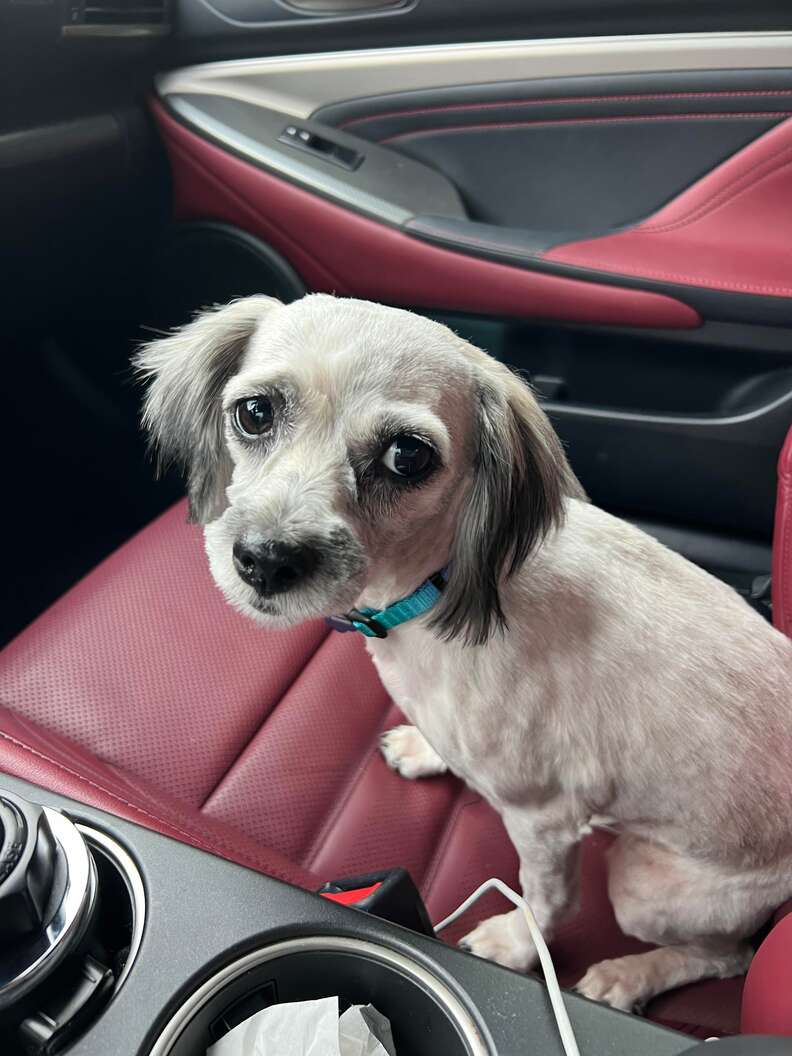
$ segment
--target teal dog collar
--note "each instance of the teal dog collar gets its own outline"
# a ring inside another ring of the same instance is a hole
[[[325,620],[331,628],[340,632],[359,631],[367,637],[386,638],[390,630],[423,614],[432,608],[440,598],[447,581],[447,569],[443,569],[430,577],[408,596],[381,610],[368,608],[351,610],[343,615],[329,617]]]

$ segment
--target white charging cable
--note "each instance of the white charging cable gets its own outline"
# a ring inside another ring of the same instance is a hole
[[[491,878],[480,885],[459,907],[443,920],[434,926],[435,932],[440,932],[454,922],[488,891],[493,889],[498,891],[523,912],[543,970],[545,982],[561,1040],[566,1056],[580,1056],[579,1050],[564,1002],[551,956],[532,911],[527,902],[499,879]]]

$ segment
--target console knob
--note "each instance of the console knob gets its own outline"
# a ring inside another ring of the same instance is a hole
[[[56,861],[56,843],[48,819],[42,807],[4,793],[0,799],[0,947],[7,942],[40,930],[45,923],[45,912],[52,893]]]
[[[46,981],[60,964],[79,949],[88,931],[97,901],[96,867],[88,847],[76,825],[64,814],[51,808],[32,803],[4,789],[0,791],[0,1020],[12,1007],[20,1008],[19,1002]],[[6,1052],[0,1040],[0,1054]]]

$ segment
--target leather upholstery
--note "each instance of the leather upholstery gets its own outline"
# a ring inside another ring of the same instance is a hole
[[[480,882],[493,874],[516,886],[517,859],[498,818],[481,799],[450,776],[408,783],[386,768],[377,748],[380,731],[402,720],[378,680],[359,636],[328,634],[322,624],[280,633],[263,632],[227,607],[207,572],[200,530],[187,524],[184,504],[177,505],[109,558],[0,654],[0,769],[299,885],[316,889],[326,879],[397,865],[408,868],[423,892],[432,920],[446,915]],[[561,981],[572,986],[592,962],[647,948],[620,933],[606,894],[605,852],[612,837],[599,832],[585,842],[582,858],[582,905],[579,913],[562,927],[552,946]],[[737,1031],[742,980],[698,983],[657,999],[648,1009],[652,1017],[700,1036]],[[507,908],[494,894],[481,902],[443,937],[454,942],[482,916]]]
[[[606,272],[742,293],[779,297],[792,297],[792,282],[789,265],[789,239],[792,228],[792,120],[784,120],[714,169],[638,226],[611,235],[560,245],[544,254],[545,260]]]
[[[230,154],[171,118],[159,104],[152,107],[165,141],[171,163],[175,215],[178,220],[211,219],[227,222],[265,240],[287,258],[310,288],[391,303],[491,314],[564,319],[571,321],[689,329],[701,323],[698,313],[684,303],[662,294],[534,272],[452,252],[410,237],[401,231],[344,209]]]
[[[380,731],[402,720],[378,680],[360,636],[330,634],[322,623],[283,633],[265,633],[231,610],[215,587],[207,570],[200,529],[186,523],[186,507],[179,503],[107,560],[0,653],[0,768],[306,887],[317,887],[327,878],[395,865],[405,865],[423,888],[433,917],[445,915],[480,881],[496,873],[516,883],[516,859],[497,818],[479,799],[451,778],[410,784],[388,770],[377,751]]]
[[[143,780],[107,763],[82,747],[4,707],[0,707],[0,785],[3,772],[21,778],[52,791],[93,806],[180,841],[299,886],[313,888],[315,877],[274,849],[261,847],[232,826],[220,824],[146,784]]]
[[[742,1001],[741,1029],[743,1033],[792,1035],[792,899],[778,910],[775,925],[757,951],[746,978]],[[790,429],[779,459],[778,470],[778,490],[773,548],[772,591],[773,621],[777,628],[787,634],[792,634],[792,429]]]
[[[787,913],[776,925],[757,951],[747,974],[742,1001],[741,1032],[751,1034],[772,1034],[792,1036],[792,913]]]
[[[778,466],[778,488],[776,508],[773,549],[772,590],[773,620],[776,627],[788,635],[792,635],[792,575],[789,570],[792,569],[792,430],[790,430],[780,456]]]

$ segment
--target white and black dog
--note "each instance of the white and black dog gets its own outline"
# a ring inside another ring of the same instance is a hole
[[[522,890],[546,936],[575,903],[578,842],[603,817],[620,832],[609,859],[609,892],[621,929],[660,948],[594,966],[578,985],[582,993],[621,1008],[635,1007],[665,989],[705,977],[744,972],[752,953],[747,940],[792,891],[792,644],[724,585],[637,529],[587,503],[557,437],[527,386],[509,370],[437,323],[402,310],[315,294],[285,307],[268,297],[251,297],[200,315],[183,329],[142,349],[136,367],[149,382],[144,421],[163,457],[187,466],[192,519],[203,523],[211,573],[232,605],[265,626],[280,627],[352,610],[383,611],[444,570],[445,585],[430,610],[367,643],[384,685],[414,725],[398,727],[383,738],[385,759],[410,779],[451,770],[484,796],[501,815],[520,858]],[[485,920],[464,941],[473,952],[523,971],[534,965],[535,953],[519,910]]]

